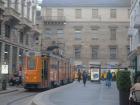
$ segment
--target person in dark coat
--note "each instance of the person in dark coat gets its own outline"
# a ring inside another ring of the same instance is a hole
[[[86,85],[87,77],[88,77],[86,72],[84,71],[82,76],[83,78],[84,87]]]
[[[110,87],[111,86],[112,76],[112,72],[111,74],[110,69],[107,73],[106,82],[106,86]]]
[[[79,69],[78,71],[78,79],[79,83],[81,79],[81,73]]]

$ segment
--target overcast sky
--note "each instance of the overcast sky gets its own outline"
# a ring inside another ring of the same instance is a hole
[[[36,0],[40,2],[43,0]]]
[[[36,8],[40,10],[42,8],[40,6],[36,6],[38,7]],[[42,0],[37,0],[39,4],[40,2],[41,4]]]

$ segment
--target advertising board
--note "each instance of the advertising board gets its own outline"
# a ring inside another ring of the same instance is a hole
[[[8,74],[8,65],[2,65],[1,72],[1,74]]]
[[[99,72],[100,74],[99,68],[91,68],[91,80],[94,81],[98,81],[100,79],[100,75]]]

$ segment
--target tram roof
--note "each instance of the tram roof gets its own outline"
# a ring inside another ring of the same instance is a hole
[[[76,6],[81,7],[85,6],[84,7],[88,6],[86,7],[91,6],[89,7],[93,6],[96,6],[101,7],[99,6],[103,7],[101,6],[106,7],[130,7],[131,3],[131,0],[43,0],[42,2],[42,6],[53,7],[71,7]]]
[[[27,56],[32,56],[30,55],[40,56],[44,56],[42,55],[47,56],[49,56],[57,58],[61,59],[59,58],[64,59],[66,58],[60,56],[60,55],[53,54],[52,52],[41,52],[33,51],[29,51],[24,54]]]
[[[37,55],[35,56],[40,55],[41,55],[41,52],[33,51],[29,51],[24,54],[28,56],[31,55]]]

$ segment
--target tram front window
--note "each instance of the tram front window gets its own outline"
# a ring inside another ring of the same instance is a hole
[[[31,53],[33,54],[30,54],[28,61],[28,67],[30,70],[34,70],[35,68],[35,54]]]

